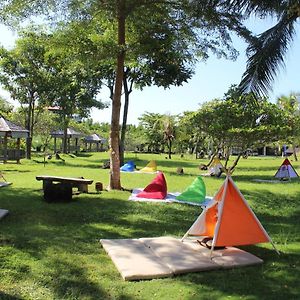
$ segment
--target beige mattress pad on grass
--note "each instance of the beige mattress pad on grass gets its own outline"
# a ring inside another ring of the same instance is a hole
[[[200,245],[197,241],[186,240],[183,242],[179,239],[171,237],[158,237],[156,238],[124,239],[101,239],[100,242],[105,250],[111,258],[124,280],[130,280],[151,279],[165,277],[169,277],[177,274],[210,270],[245,266],[257,264],[264,262],[259,258],[247,252],[231,246],[221,250],[216,250],[212,252],[212,257],[209,249]]]

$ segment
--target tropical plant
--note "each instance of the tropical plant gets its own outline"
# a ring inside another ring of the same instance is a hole
[[[172,149],[172,144],[175,138],[176,122],[176,117],[169,115],[171,114],[165,114],[162,119],[163,129],[163,133],[164,139],[166,143],[168,150],[168,158],[171,159]]]
[[[225,168],[229,159],[230,149],[233,147],[240,149],[239,155],[233,164],[229,169],[233,170],[241,157],[247,149],[257,145],[264,145],[268,143],[277,141],[290,132],[290,128],[287,123],[286,114],[275,105],[269,102],[264,98],[259,99],[259,101],[255,101],[255,96],[251,94],[240,96],[236,96],[238,95],[235,89],[231,88],[224,99],[216,99],[210,102],[203,104],[201,108],[193,114],[193,124],[198,123],[199,130],[204,132],[213,139],[215,145],[217,145],[216,151],[219,149],[224,149],[226,153],[226,159]]]
[[[0,97],[0,115],[6,116],[7,115],[11,112],[12,112],[13,108],[13,105],[12,105],[6,100],[1,96]]]
[[[27,148],[26,155],[29,160],[31,157],[31,143],[33,135],[34,127],[40,106],[38,105],[43,96],[48,94],[49,90],[48,81],[44,66],[45,45],[46,35],[40,31],[25,30],[19,33],[19,37],[14,48],[10,50],[1,47],[0,52],[0,81],[3,86],[10,94],[11,98],[19,102],[22,108],[25,117],[24,122],[25,127],[29,132],[29,136],[27,139]]]
[[[191,153],[196,154],[202,150],[207,149],[208,147],[210,137],[203,131],[198,121],[195,117],[195,112],[185,112],[179,117],[177,134],[176,135],[176,142],[178,149],[180,153],[187,152]]]
[[[146,141],[147,148],[147,152],[160,153],[163,151],[164,143],[163,127],[162,124],[163,115],[156,113],[152,113],[146,112],[140,117],[139,118],[139,125],[143,127]]]
[[[127,53],[126,32],[126,26],[128,21],[133,20],[139,20],[147,23],[158,12],[166,11],[168,26],[177,26],[176,23],[183,19],[192,27],[196,29],[195,39],[189,42],[198,43],[198,53],[206,53],[210,51],[219,55],[231,56],[236,55],[236,51],[232,51],[230,35],[227,30],[233,30],[238,32],[245,37],[249,32],[241,25],[241,17],[219,1],[201,1],[196,12],[190,0],[180,1],[176,0],[170,1],[142,0],[144,1],[124,0],[99,1],[91,0],[87,0],[82,2],[67,0],[63,1],[47,0],[42,2],[36,1],[25,2],[20,0],[9,0],[0,4],[0,17],[7,22],[12,21],[19,21],[31,15],[36,15],[49,11],[53,21],[53,15],[57,15],[60,17],[67,17],[68,20],[81,19],[92,20],[97,14],[102,14],[117,27],[117,34],[113,35],[116,42],[116,57],[114,89],[112,100],[112,111],[110,141],[111,152],[111,162],[110,183],[109,188],[114,189],[121,189],[120,176],[119,133],[121,98],[124,75],[125,58]],[[158,41],[161,37],[160,30],[160,25],[154,33]]]
[[[300,2],[297,0],[288,1],[284,0],[274,1],[266,0],[262,1],[252,0],[230,0],[226,2],[232,7],[243,13],[246,18],[252,15],[262,18],[271,17],[277,20],[274,26],[264,32],[249,40],[249,45],[247,49],[248,60],[246,69],[239,87],[241,91],[246,93],[253,92],[257,95],[266,95],[272,88],[272,84],[278,73],[278,69],[284,65],[285,61],[285,57],[288,49],[295,37],[296,33],[296,28],[297,22],[300,16]]]
[[[296,146],[299,145],[300,141],[300,102],[299,93],[290,93],[290,95],[288,96],[280,96],[277,100],[277,104],[281,109],[287,113],[287,123],[291,128],[291,135],[284,138],[284,141],[292,144],[293,151],[295,160],[297,161],[298,159],[296,151]]]

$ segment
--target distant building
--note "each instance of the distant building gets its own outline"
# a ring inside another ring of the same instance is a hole
[[[85,135],[79,132],[78,132],[71,128],[67,128],[67,137],[66,135],[67,141],[67,151],[68,153],[73,152],[77,153],[81,151],[80,150],[79,139],[83,137]],[[62,149],[62,142],[59,148],[58,146],[57,143],[57,138],[62,139],[63,141],[64,135],[64,130],[58,130],[51,132],[51,137],[55,138],[54,139],[54,152],[61,151]],[[75,142],[71,143],[72,139]]]
[[[93,151],[99,152],[104,150],[103,146],[107,141],[106,139],[102,138],[98,135],[95,132],[94,134],[87,136],[84,139],[85,146],[85,150],[90,152]]]
[[[0,159],[5,163],[9,160],[16,160],[18,164],[19,163],[21,158],[25,158],[25,151],[20,149],[20,139],[29,137],[29,131],[22,127],[18,125],[17,125],[1,116],[0,117]],[[8,138],[12,138],[16,139],[16,148],[14,149],[8,149]]]

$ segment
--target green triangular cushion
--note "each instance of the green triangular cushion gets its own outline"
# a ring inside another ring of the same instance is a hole
[[[199,176],[193,181],[191,185],[186,188],[181,194],[176,197],[176,200],[191,202],[196,202],[198,203],[204,201],[204,200],[206,196],[206,188],[203,179]]]

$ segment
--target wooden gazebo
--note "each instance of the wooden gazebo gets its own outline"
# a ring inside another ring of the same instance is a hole
[[[77,153],[81,151],[80,150],[79,139],[83,137],[85,135],[79,132],[78,132],[71,128],[67,128],[67,137],[66,135],[67,141],[67,151],[68,153],[73,152]],[[51,137],[55,138],[54,139],[54,153],[58,152],[57,151],[57,138],[63,139],[64,137],[64,131],[62,130],[56,130],[51,133]],[[71,140],[73,140],[75,141],[72,146],[71,144]]]
[[[1,116],[0,117],[0,150],[1,148],[0,155],[0,159],[5,163],[9,160],[16,160],[18,164],[19,163],[21,158],[25,158],[25,151],[20,150],[20,139],[23,138],[28,138],[29,136],[29,131],[24,128],[20,127],[22,126],[17,125]],[[12,138],[16,139],[16,149],[8,149],[8,138]]]
[[[106,141],[106,139],[100,137],[98,134],[94,133],[94,134],[87,136],[84,139],[85,146],[85,150],[90,152],[94,150],[96,151],[96,152],[103,151],[103,145]],[[91,146],[95,145],[94,148]]]

